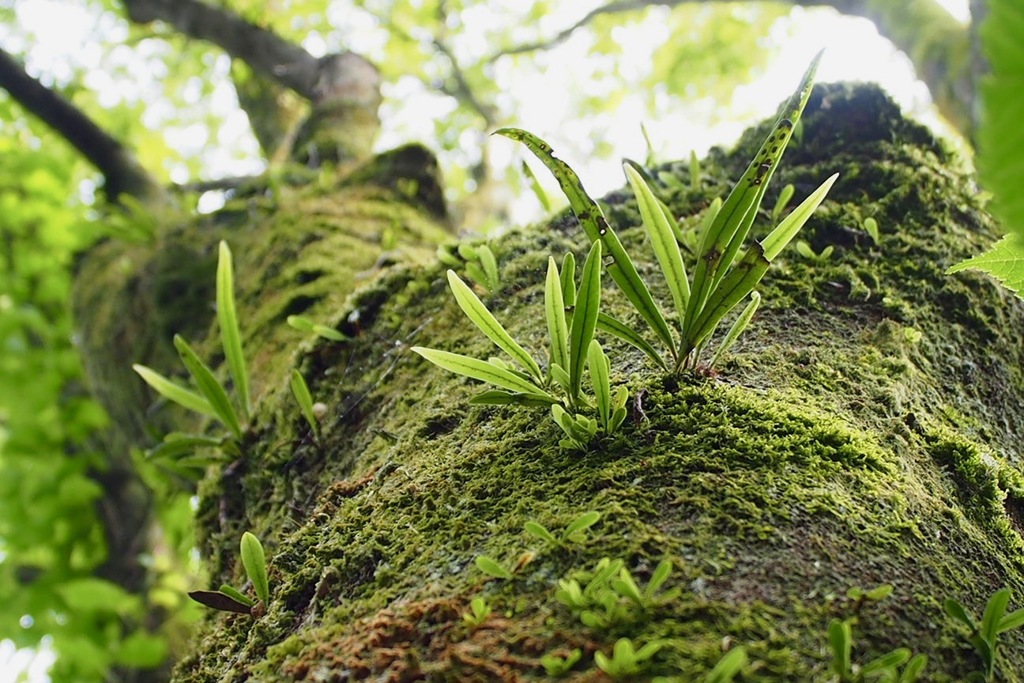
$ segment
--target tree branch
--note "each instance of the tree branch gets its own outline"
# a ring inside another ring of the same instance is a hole
[[[214,44],[234,58],[242,60],[254,70],[293,90],[304,98],[314,102],[318,100],[316,88],[319,77],[318,59],[301,47],[280,37],[275,33],[252,23],[227,10],[207,5],[197,0],[123,0],[129,19],[135,23],[144,24],[159,20],[166,22],[185,35]]]
[[[146,172],[127,148],[103,130],[83,112],[67,100],[28,74],[21,63],[0,48],[0,85],[28,111],[38,118],[71,144],[102,173],[105,179],[105,193],[110,201],[115,201],[119,195],[126,194],[142,200],[150,200],[162,196],[162,191],[154,179]]]

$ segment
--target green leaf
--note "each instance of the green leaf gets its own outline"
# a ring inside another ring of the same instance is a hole
[[[607,432],[610,423],[611,413],[611,392],[609,372],[609,362],[602,350],[599,342],[595,339],[591,341],[588,354],[588,366],[601,425],[603,429]]]
[[[986,606],[979,629],[979,633],[982,638],[989,643],[994,643],[998,633],[999,624],[1005,612],[1011,596],[1011,591],[1007,588],[1003,588],[993,594],[990,598]]]
[[[780,192],[775,205],[772,211],[772,222],[777,223],[779,217],[784,210],[795,193],[795,187],[791,184],[787,184]]]
[[[778,120],[739,181],[730,193],[708,229],[703,233],[693,277],[692,289],[683,326],[683,330],[690,330],[703,310],[709,296],[725,275],[747,235],[766,188],[799,120],[811,91],[814,78],[821,56],[820,51],[806,71],[797,89],[790,98]]]
[[[1002,617],[999,622],[997,632],[1001,633],[1024,626],[1024,609],[1019,609]]]
[[[571,252],[567,252],[563,258],[560,276],[563,300],[566,307],[574,307],[576,291],[575,278],[576,263],[575,257]]]
[[[944,609],[947,615],[959,621],[963,624],[974,633],[976,627],[972,618],[968,614],[964,608],[959,602],[952,598],[947,598],[944,602]]]
[[[658,590],[664,583],[670,575],[672,567],[671,561],[666,559],[659,562],[652,576],[645,589],[645,596],[649,599],[653,597]]]
[[[535,385],[511,371],[500,368],[491,363],[462,355],[423,347],[413,347],[412,350],[432,363],[446,370],[507,389],[513,392],[526,395],[530,399],[548,402],[558,402],[555,398]]]
[[[550,405],[551,401],[556,400],[552,397],[545,398],[541,398],[531,394],[515,393],[499,390],[486,390],[469,399],[469,403],[476,405],[518,405],[534,407]]]
[[[662,369],[668,369],[664,360],[656,349],[631,328],[611,316],[602,313],[598,315],[597,328],[615,336],[642,351]]]
[[[629,165],[624,165],[624,169],[637,201],[643,224],[651,240],[652,247],[663,272],[675,305],[679,320],[683,320],[690,292],[687,276],[675,234],[674,219],[667,212],[639,173]]]
[[[579,516],[568,525],[563,533],[563,537],[567,539],[576,534],[591,527],[599,520],[601,516],[600,512],[594,511],[590,511]]]
[[[823,200],[838,177],[838,173],[831,176],[825,181],[795,209],[761,242],[765,257],[768,261],[772,261],[800,230]]]
[[[553,208],[552,203],[546,192],[540,184],[539,180],[525,160],[521,164],[523,173],[527,177],[529,186],[534,195],[538,200],[541,205],[544,212],[549,214]]]
[[[744,647],[736,647],[724,655],[704,679],[704,683],[730,683],[747,663],[747,656]]]
[[[533,521],[529,521],[524,524],[524,528],[526,532],[544,541],[553,545],[559,544],[555,538],[545,526]]]
[[[980,28],[983,48],[991,71],[981,83],[981,104],[986,116],[978,131],[978,146],[977,165],[982,185],[993,192],[992,211],[1017,239],[1017,244],[1024,244],[1024,193],[1020,192],[1024,184],[1024,167],[1020,164],[1021,152],[1024,147],[1024,128],[1020,125],[1024,117],[1024,101],[1020,96],[1021,80],[1024,75],[1024,51],[1020,38],[1024,25],[1024,9],[1018,0],[990,0],[986,4],[986,17]]]
[[[490,248],[486,245],[480,245],[478,249],[478,259],[484,272],[487,282],[488,287],[492,292],[497,291],[500,285],[500,277],[496,259]]]
[[[303,376],[297,369],[293,369],[290,381],[290,387],[303,415],[314,434],[319,430],[319,424],[314,414],[312,397],[308,385]]]
[[[207,399],[183,387],[151,369],[139,364],[133,364],[132,368],[148,385],[163,397],[189,410],[212,417],[218,417],[217,413]]]
[[[238,602],[251,607],[255,606],[256,602],[233,587],[227,584],[222,584],[219,588],[220,592],[230,597]]]
[[[899,648],[880,656],[872,660],[863,666],[862,673],[866,675],[896,668],[909,660],[911,655],[910,649],[905,648]]]
[[[1003,238],[981,254],[961,262],[947,269],[946,273],[950,274],[969,269],[979,270],[988,274],[995,278],[1005,286],[1019,296],[1024,297],[1024,236],[1013,234]]]
[[[569,367],[568,326],[565,316],[565,307],[560,279],[557,266],[553,257],[549,256],[547,273],[545,285],[545,303],[546,317],[551,349],[551,362],[563,368]]]
[[[202,394],[213,408],[221,422],[239,439],[242,435],[242,429],[237,415],[224,389],[208,367],[180,335],[175,335],[173,341],[181,359]]]
[[[764,257],[761,245],[755,243],[746,253],[742,259],[719,284],[707,299],[699,317],[692,324],[685,327],[686,335],[683,347],[683,356],[703,344],[724,316],[744,298],[750,294],[767,271],[770,264]]]
[[[226,242],[222,240],[219,245],[219,254],[216,281],[217,314],[224,353],[234,384],[243,420],[248,421],[251,410],[249,380],[241,342],[241,335],[237,315],[234,291],[234,283],[231,252]]]
[[[173,432],[166,435],[159,445],[147,451],[146,458],[151,460],[176,459],[183,455],[190,453],[199,448],[219,448],[224,444],[222,439],[196,435],[183,434],[178,432]]]
[[[915,683],[918,679],[920,675],[927,663],[927,656],[923,654],[918,654],[911,658],[898,679],[899,683]]]
[[[269,585],[264,550],[259,540],[250,532],[245,532],[241,538],[240,551],[242,562],[247,575],[252,583],[258,598],[266,606],[269,602]]]
[[[537,363],[509,334],[474,293],[451,269],[447,273],[449,283],[457,303],[473,324],[485,334],[493,342],[529,372],[536,382],[542,383],[542,373]]]
[[[708,367],[714,367],[718,361],[729,349],[735,342],[749,324],[760,303],[761,297],[757,290],[751,293],[751,301],[744,309],[733,324],[717,349],[710,362]]]
[[[674,350],[671,331],[628,255],[610,226],[597,203],[586,193],[578,176],[565,162],[555,157],[552,148],[546,142],[523,130],[512,128],[503,128],[495,132],[525,145],[545,164],[555,177],[566,196],[574,213],[591,242],[601,242],[605,252],[612,257],[613,265],[608,267],[609,274],[622,292],[668,348]]]
[[[832,670],[842,679],[851,672],[851,655],[852,637],[851,628],[848,622],[833,619],[829,624],[828,631],[830,644],[833,654]]]
[[[495,578],[509,580],[513,578],[512,574],[503,566],[493,559],[482,554],[475,559],[475,565],[484,573]]]
[[[570,388],[569,395],[570,403],[575,406],[579,395],[586,357],[595,332],[600,307],[601,267],[601,258],[602,250],[600,242],[594,242],[584,264],[580,287],[577,293],[576,302],[569,331],[569,362]]]

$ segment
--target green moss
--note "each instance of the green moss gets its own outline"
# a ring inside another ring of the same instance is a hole
[[[632,411],[622,432],[584,455],[558,449],[558,430],[544,410],[469,406],[479,386],[422,362],[407,347],[418,343],[486,358],[495,348],[469,326],[448,292],[440,266],[399,265],[374,278],[335,274],[351,209],[369,198],[354,186],[333,199],[281,200],[278,216],[260,220],[236,265],[251,326],[248,335],[264,385],[258,430],[246,446],[246,460],[203,482],[200,545],[217,581],[241,576],[232,552],[242,529],[253,529],[267,544],[274,595],[266,617],[254,624],[217,616],[175,680],[333,680],[350,676],[471,680],[544,677],[538,657],[560,648],[583,648],[582,672],[619,637],[669,640],[653,670],[694,681],[719,659],[724,638],[747,647],[759,681],[819,680],[827,675],[826,626],[830,618],[852,616],[846,589],[893,583],[893,597],[857,611],[856,652],[861,661],[904,645],[929,655],[929,681],[956,681],[978,666],[941,610],[941,599],[952,594],[976,610],[1002,584],[1024,590],[1019,530],[1022,488],[1011,467],[1024,434],[1021,344],[1008,330],[1023,329],[1024,307],[980,277],[946,278],[944,269],[992,237],[989,222],[972,204],[970,188],[926,131],[905,121],[877,88],[815,90],[800,145],[783,160],[776,187],[792,182],[800,198],[836,169],[845,172],[822,211],[805,229],[812,247],[836,246],[829,261],[811,262],[787,251],[764,279],[762,310],[717,373],[707,377],[664,378],[640,355],[609,340],[614,380],[630,387]],[[588,629],[553,599],[556,581],[603,558],[618,557],[644,582],[659,560],[669,557],[680,596],[642,619],[605,632]],[[496,240],[503,286],[482,299],[539,359],[545,356],[542,286],[547,254],[586,247],[572,220],[564,217]],[[736,152],[714,151],[702,166],[703,187],[665,194],[675,214],[694,215],[740,173],[758,137],[746,134]],[[668,301],[630,199],[618,192],[608,197],[610,216],[659,300]],[[282,315],[301,296],[313,314],[355,336],[347,345],[307,340],[296,362],[294,333],[279,331]],[[298,361],[317,399],[329,405],[321,444],[311,443],[281,378]],[[561,549],[543,548],[522,529],[528,519],[556,529],[588,509],[603,513],[585,543]],[[530,556],[511,582],[487,581],[472,562],[484,553],[510,566]],[[497,608],[486,626],[468,632],[460,617],[473,596],[482,594]],[[1021,635],[1008,634],[1003,671],[1011,682],[1024,667]],[[393,205],[376,203],[364,222],[376,235],[386,224],[423,221],[399,206],[386,221],[373,214]],[[622,319],[636,320],[621,297],[607,289],[606,306]],[[859,227],[867,214],[878,219],[883,237],[877,247]]]

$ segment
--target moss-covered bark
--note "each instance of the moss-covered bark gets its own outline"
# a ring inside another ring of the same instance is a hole
[[[479,387],[427,364],[408,350],[413,343],[485,357],[496,351],[469,325],[450,297],[441,266],[404,259],[366,279],[337,275],[349,252],[330,241],[348,230],[347,215],[361,200],[358,191],[303,191],[272,206],[211,218],[233,244],[250,352],[261,397],[241,464],[209,473],[201,489],[198,537],[214,583],[241,581],[236,545],[243,530],[253,530],[268,546],[273,598],[262,619],[211,614],[191,654],[177,667],[176,681],[507,680],[542,679],[541,655],[582,649],[570,680],[601,680],[592,655],[626,635],[636,642],[665,641],[646,673],[699,681],[729,647],[744,645],[751,659],[742,681],[827,680],[826,625],[831,618],[856,617],[854,659],[862,662],[901,645],[929,655],[927,681],[955,681],[981,666],[961,631],[942,614],[942,599],[953,595],[979,614],[988,595],[1003,585],[1024,596],[1024,499],[1020,445],[1024,438],[1023,305],[982,277],[946,277],[942,270],[992,240],[992,224],[973,199],[973,188],[941,146],[874,88],[827,87],[812,95],[800,143],[787,153],[766,203],[788,182],[803,196],[834,170],[843,174],[804,236],[816,250],[835,245],[831,259],[811,262],[788,250],[765,278],[761,311],[722,367],[712,376],[665,377],[638,353],[607,340],[614,382],[625,382],[634,398],[622,433],[584,454],[558,449],[559,432],[543,409],[469,406]],[[493,240],[504,285],[483,300],[537,358],[545,354],[542,290],[546,256],[587,247],[574,219],[567,216]],[[671,559],[673,598],[603,628],[589,628],[555,599],[556,580],[593,567],[601,557],[620,558],[642,583],[661,559]],[[764,129],[746,134],[734,152],[715,151],[703,164],[699,190],[664,191],[673,211],[691,221],[741,173]],[[607,197],[609,218],[661,300],[668,301],[627,193]],[[286,386],[285,371],[298,366],[328,411],[321,439],[312,439]],[[301,338],[284,325],[284,315],[308,298],[315,318],[337,323],[355,339],[343,344]],[[583,542],[547,547],[522,531],[529,519],[558,530],[589,509],[603,513]],[[393,197],[381,205],[381,220],[426,241],[437,233],[423,215],[393,205]],[[1024,681],[1024,636],[1010,632],[1000,650],[1002,679]],[[487,580],[473,562],[482,553],[519,568],[512,581]],[[475,629],[461,619],[474,596],[486,597],[494,613]],[[846,591],[893,583],[892,597],[858,605]],[[606,305],[623,318],[634,318],[617,293],[605,289]],[[878,246],[860,226],[869,215],[881,225]],[[685,166],[666,168],[690,187]]]

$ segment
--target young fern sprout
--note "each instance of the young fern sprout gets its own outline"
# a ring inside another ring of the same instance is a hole
[[[795,236],[827,194],[838,175],[831,176],[762,240],[739,252],[746,241],[768,184],[807,103],[820,57],[818,53],[773,128],[741,178],[720,207],[712,211],[701,232],[692,277],[688,277],[677,237],[681,233],[672,215],[653,192],[644,177],[633,165],[625,164],[625,173],[636,197],[642,221],[670,291],[677,319],[677,328],[673,330],[597,203],[586,193],[576,173],[565,162],[554,156],[551,146],[524,130],[505,128],[496,132],[526,145],[545,164],[558,181],[589,240],[601,244],[611,261],[607,272],[667,351],[665,355],[652,348],[636,331],[612,318],[603,319],[601,328],[640,349],[662,367],[676,373],[696,366],[701,352],[724,317],[752,293],[773,260]],[[758,304],[755,296],[727,336],[729,345],[743,331]]]

